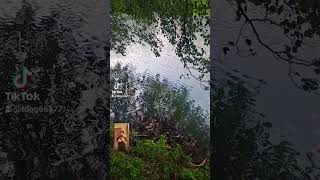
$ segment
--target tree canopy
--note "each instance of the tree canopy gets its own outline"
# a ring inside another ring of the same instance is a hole
[[[313,0],[235,0],[229,0],[228,2],[236,9],[235,14],[235,20],[242,23],[241,29],[239,31],[237,39],[228,41],[228,46],[224,46],[222,50],[226,55],[231,48],[237,49],[235,51],[240,55],[240,50],[239,45],[242,40],[247,46],[247,54],[254,56],[257,55],[254,48],[254,43],[264,48],[278,60],[282,61],[288,64],[289,68],[288,77],[296,87],[305,91],[316,93],[318,93],[319,87],[320,60],[319,55],[306,53],[306,49],[317,51],[317,45],[314,44],[314,40],[319,38],[320,32],[319,10],[320,6],[319,1]],[[275,44],[271,41],[266,39],[260,28],[257,27],[263,23],[265,29],[270,27],[270,31],[283,38],[286,39],[279,44]],[[247,37],[243,37],[242,34],[244,27],[249,27],[253,34],[253,36]],[[254,12],[259,11],[258,15]]]
[[[163,34],[175,48],[176,54],[187,69],[197,69],[202,74],[197,79],[202,79],[204,75],[209,72],[209,54],[204,50],[203,46],[209,46],[210,42],[209,20],[210,16],[209,9],[209,1],[207,0],[150,0],[145,1],[141,0],[115,0],[111,2],[111,33],[110,37],[111,49],[118,53],[125,55],[126,53],[126,49],[130,44],[139,43],[148,45],[156,56],[160,56],[160,52],[163,47],[162,41],[159,37],[159,33]],[[195,41],[200,38],[204,39],[202,45]]]

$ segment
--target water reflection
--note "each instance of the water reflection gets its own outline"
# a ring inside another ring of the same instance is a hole
[[[127,98],[112,98],[111,106],[112,114],[112,121],[119,122],[129,122],[132,133],[133,140],[131,145],[132,153],[123,155],[113,151],[111,159],[111,179],[118,179],[124,178],[123,174],[119,172],[124,168],[128,179],[133,170],[138,177],[147,175],[149,179],[209,179],[208,163],[209,133],[209,121],[208,112],[202,110],[209,110],[209,91],[208,87],[209,75],[209,1],[195,0],[157,0],[153,1],[131,0],[121,0],[119,1],[111,1],[111,66],[111,74],[117,74],[117,78],[111,79],[111,84],[118,82],[118,74],[122,74],[124,78],[121,82],[129,81],[129,92],[133,92],[134,95]],[[127,158],[140,160],[136,169],[126,167],[120,163]],[[166,162],[157,156],[160,151],[169,155]],[[171,158],[180,160],[176,163],[172,163]],[[140,167],[150,164],[150,169]],[[200,167],[194,170],[189,167]],[[189,162],[184,158],[190,157]],[[163,144],[170,149],[163,148]],[[176,152],[181,155],[175,156]],[[156,153],[153,148],[158,149]]]
[[[313,1],[259,1],[220,1],[216,3],[214,22],[215,26],[215,41],[220,43],[214,46],[216,62],[216,70],[220,70],[216,83],[229,80],[226,85],[230,87],[236,86],[233,91],[237,90],[237,84],[242,87],[258,87],[239,91],[242,92],[249,90],[249,98],[242,102],[250,107],[239,108],[250,116],[234,117],[234,123],[240,123],[234,126],[230,124],[225,110],[221,109],[216,112],[221,115],[218,122],[226,121],[221,130],[229,131],[232,135],[215,134],[217,143],[214,147],[225,149],[229,144],[219,140],[230,137],[236,142],[243,142],[245,145],[238,145],[230,152],[217,151],[217,157],[228,157],[233,156],[234,160],[229,161],[220,159],[214,163],[221,173],[216,176],[222,179],[231,179],[235,177],[270,179],[319,179],[318,164],[314,148],[318,143],[318,138],[313,132],[317,131],[318,112],[319,100],[319,72],[318,35],[314,11],[319,6],[313,6]],[[229,105],[241,102],[221,92],[221,88],[215,88],[215,96],[221,97],[226,96],[224,100],[217,100],[216,108],[223,107],[236,116],[238,109],[230,109]],[[270,123],[265,130],[261,131],[261,122]],[[241,141],[243,137],[250,138],[249,142]],[[265,168],[259,169],[258,162]],[[256,166],[251,168],[250,160]],[[239,164],[233,167],[227,163]],[[241,157],[239,153],[248,155]],[[241,135],[242,130],[246,132]],[[224,89],[228,92],[232,90]],[[246,168],[236,168],[241,166]],[[227,166],[227,170],[222,169]]]
[[[111,66],[114,66],[116,63],[129,64],[135,67],[135,72],[140,74],[141,77],[144,74],[148,74],[153,75],[160,74],[161,77],[167,79],[172,82],[180,85],[190,89],[190,93],[191,97],[196,101],[197,105],[200,105],[205,111],[209,111],[209,90],[205,88],[208,86],[209,76],[210,75],[206,74],[201,81],[186,75],[189,73],[188,69],[184,68],[183,63],[181,63],[180,58],[176,54],[173,47],[164,36],[160,38],[164,47],[163,47],[159,57],[157,57],[146,47],[142,45],[136,44],[128,45],[126,57],[113,51],[111,53]],[[192,74],[198,78],[201,74],[197,70],[191,69]],[[205,45],[204,49],[209,49]],[[199,40],[199,46],[201,43]],[[208,50],[205,52],[209,52]]]
[[[107,101],[107,77],[109,71],[105,55],[105,36],[103,30],[95,32],[87,28],[88,25],[99,27],[105,21],[103,15],[92,13],[98,9],[92,9],[92,3],[83,1],[78,5],[83,11],[80,15],[70,11],[64,11],[70,4],[63,1],[52,1],[44,3],[37,3],[26,1],[1,3],[1,9],[7,8],[11,11],[0,11],[1,20],[0,33],[1,44],[0,53],[1,74],[0,79],[1,83],[0,108],[1,129],[0,133],[1,175],[2,179],[97,179],[105,179],[107,174],[107,141],[106,122],[104,118]],[[15,73],[17,65],[27,67],[31,74],[26,87],[18,89],[12,82],[11,78]],[[8,106],[41,108],[61,106],[63,110],[52,114],[41,111],[20,113],[15,111],[6,111]],[[27,102],[17,98],[21,101],[11,101],[6,98],[5,92],[20,93],[38,93],[40,101]],[[102,20],[98,26],[96,20]],[[81,10],[76,8],[75,12]]]
[[[164,45],[159,34],[161,34],[174,46],[176,55],[179,57],[185,68],[194,68],[203,74],[209,72],[209,56],[204,46],[209,46],[209,7],[206,2],[188,1],[181,0],[177,1],[159,2],[143,2],[138,0],[127,3],[123,1],[111,1],[111,14],[112,26],[111,39],[111,48],[117,53],[125,55],[128,46],[134,43],[146,44],[156,56],[160,56],[160,53]],[[197,40],[200,36],[203,40],[202,47]],[[150,11],[151,8],[155,11]],[[201,76],[196,78],[201,78]]]
[[[197,2],[180,0],[180,1],[149,2],[133,1],[126,2],[122,1],[111,1],[111,17],[112,21],[111,46],[112,50],[111,59],[111,63],[114,64],[119,61],[124,64],[130,63],[136,67],[139,73],[147,71],[153,74],[159,74],[170,81],[184,85],[191,89],[191,95],[203,109],[208,110],[209,102],[208,79],[209,61],[209,7],[205,0]],[[151,13],[150,9],[154,9]]]

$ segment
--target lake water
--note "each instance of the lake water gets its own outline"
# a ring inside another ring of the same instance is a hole
[[[108,118],[101,116],[101,112],[106,111],[107,97],[107,79],[109,71],[106,48],[107,34],[106,35],[107,24],[106,1],[72,0],[74,1],[60,0],[38,1],[2,0],[0,4],[0,65],[0,175],[0,179],[28,179],[32,180],[41,179],[98,179],[105,180],[107,175],[107,164],[109,152],[107,126]],[[30,106],[37,107],[44,107],[60,105],[66,107],[63,113],[50,114],[42,112],[38,113],[26,113],[7,112],[3,110],[8,104],[12,104],[23,107]],[[13,86],[11,78],[16,72],[15,65],[25,65],[32,73],[24,90]],[[24,91],[40,93],[40,101],[32,102],[17,101],[12,102],[5,98],[5,92],[19,93]]]
[[[265,80],[267,85],[260,85],[260,91],[258,95],[255,109],[260,112],[266,115],[265,120],[269,121],[273,123],[272,134],[273,141],[278,141],[281,135],[283,136],[294,144],[299,152],[308,152],[313,151],[316,146],[320,143],[320,113],[319,109],[320,105],[320,96],[316,94],[307,92],[296,88],[288,76],[289,68],[288,64],[275,58],[268,50],[260,45],[257,41],[249,26],[244,27],[242,34],[244,38],[248,37],[252,39],[253,49],[257,52],[256,56],[249,56],[244,53],[237,54],[234,49],[227,55],[223,55],[222,48],[228,44],[228,41],[235,41],[242,26],[242,22],[235,22],[235,10],[229,5],[230,1],[225,0],[221,1],[215,1],[215,6],[214,10],[216,15],[213,20],[214,24],[214,41],[213,39],[214,56],[217,64],[229,70],[236,69],[243,73],[256,78]],[[276,46],[288,41],[283,34],[283,30],[274,27],[263,23],[256,22],[256,27],[265,42]],[[300,50],[299,55],[306,57],[319,56],[319,38],[315,39],[307,39],[307,43],[313,44],[315,47],[306,47]],[[248,12],[254,16],[259,17],[260,15],[257,8],[249,6]],[[307,70],[295,65],[295,69],[307,73]],[[240,47],[247,47],[242,40]],[[247,80],[247,84],[254,83]]]
[[[111,51],[110,60],[111,58],[111,67],[118,62],[125,64],[130,64],[135,67],[136,72],[141,74],[145,73],[149,73],[155,75],[160,73],[160,77],[168,79],[171,82],[178,85],[182,85],[190,89],[190,97],[195,100],[196,104],[197,105],[201,106],[204,111],[209,111],[210,100],[209,95],[210,91],[204,89],[200,81],[192,77],[189,78],[184,76],[180,78],[181,75],[186,75],[189,71],[183,67],[183,64],[178,57],[175,52],[175,47],[169,43],[167,39],[160,33],[157,37],[163,42],[163,48],[160,57],[156,57],[149,47],[141,44],[132,44],[127,47],[127,54],[124,56]],[[206,56],[209,56],[209,47],[202,46],[207,52]],[[192,70],[192,74],[197,77],[200,74],[194,70]],[[204,76],[204,80],[209,81],[209,75]],[[199,37],[198,41],[199,45],[203,43]]]

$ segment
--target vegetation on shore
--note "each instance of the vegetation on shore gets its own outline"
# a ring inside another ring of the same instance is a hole
[[[118,114],[126,114],[125,118],[120,121],[130,122],[130,149],[128,153],[116,152],[111,152],[111,179],[204,179],[209,179],[209,135],[208,116],[200,107],[196,106],[194,101],[190,99],[189,92],[187,88],[175,85],[165,79],[161,79],[160,76],[143,76],[140,80],[128,66],[122,66],[119,64],[112,69],[112,72],[119,71],[124,72],[130,81],[130,91],[137,95],[130,98],[114,100],[111,106],[112,111]],[[110,124],[110,134],[113,135],[113,123]]]

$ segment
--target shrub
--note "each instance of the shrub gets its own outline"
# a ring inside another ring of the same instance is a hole
[[[145,178],[143,174],[144,167],[143,165],[144,163],[140,158],[134,157],[129,156],[123,153],[117,152],[112,152],[111,157],[111,162],[110,175],[112,180],[144,180]]]
[[[150,140],[146,140],[138,142],[132,149],[130,153],[126,154],[120,153],[112,153],[111,173],[112,179],[144,179],[146,178],[150,180],[157,179],[203,179],[201,180],[209,179],[209,173],[208,166],[205,166],[205,168],[190,168],[189,165],[191,158],[183,154],[181,147],[178,144],[175,148],[168,146],[164,137],[163,135],[158,141]]]

